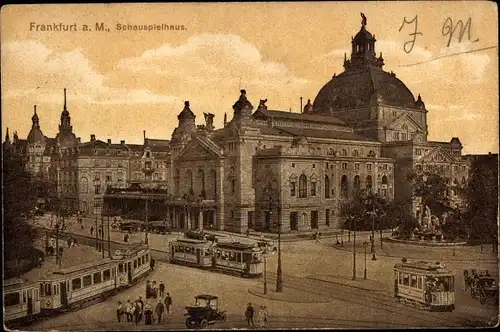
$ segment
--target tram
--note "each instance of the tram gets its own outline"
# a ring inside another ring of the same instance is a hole
[[[4,311],[5,321],[8,326],[29,323],[41,316],[47,316],[76,309],[105,300],[109,296],[135,284],[140,280],[146,277],[150,270],[150,248],[142,244],[130,245],[126,250],[117,250],[111,258],[107,258],[56,270],[32,283],[28,283],[20,279],[9,279],[4,282]]]
[[[203,268],[211,268],[213,264],[212,261],[212,256],[211,245],[208,241],[186,238],[185,238],[170,242],[169,248],[170,246],[170,261],[171,263],[188,265]]]
[[[394,297],[400,302],[421,309],[433,311],[453,311],[455,307],[455,277],[453,272],[445,267],[444,263],[440,262],[435,263],[423,261],[408,262],[404,258],[402,263],[399,263],[394,266]]]
[[[41,308],[38,283],[27,283],[18,278],[12,278],[10,279],[4,280],[3,292],[4,292],[3,300],[4,306],[4,318],[6,323],[13,324],[29,321],[33,321],[36,316],[40,314]]]
[[[174,264],[181,264],[204,269],[245,277],[258,277],[262,275],[263,271],[263,262],[262,257],[263,249],[256,244],[245,244],[237,242],[209,242],[209,241],[184,238],[170,242],[169,246],[170,252],[170,262]]]

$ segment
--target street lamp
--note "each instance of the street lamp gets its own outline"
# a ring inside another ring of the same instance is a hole
[[[364,278],[366,281],[367,277],[367,252],[368,242],[364,241],[363,243],[364,251]]]
[[[268,294],[267,293],[267,248],[266,248],[263,253],[264,263],[264,295]]]
[[[370,192],[369,196],[366,201],[371,207],[372,208],[370,213],[372,216],[372,229],[371,244],[372,260],[377,260],[375,250],[375,200],[374,196]]]
[[[279,196],[280,192],[272,189],[271,183],[270,182],[264,191],[269,200],[269,217],[271,221],[272,211],[273,196],[277,196],[276,200],[277,206],[277,217],[278,237],[278,262],[277,271],[276,288],[276,292],[283,292],[283,280],[282,271],[281,248],[281,226],[282,226],[280,218],[281,218],[281,214],[280,201]]]
[[[351,223],[354,227],[353,228],[353,273],[352,280],[356,280],[356,233],[355,216],[351,214],[350,217]]]

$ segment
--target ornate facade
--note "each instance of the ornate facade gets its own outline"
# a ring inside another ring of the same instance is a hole
[[[170,140],[154,140],[144,137],[144,145],[111,144],[93,139],[86,143],[76,143],[65,104],[52,159],[59,182],[72,188],[66,196],[76,199],[74,205],[89,214],[99,213],[103,199],[112,210],[129,211],[131,206],[146,208],[145,200],[155,206],[154,218],[163,218],[174,227],[201,229],[207,227],[243,233],[249,228],[274,232],[281,223],[283,232],[338,228],[343,222],[342,209],[358,190],[368,188],[387,198],[411,201],[412,189],[406,177],[410,171],[435,166],[454,181],[466,182],[468,177],[468,162],[462,158],[460,140],[454,137],[450,142],[428,142],[427,110],[420,94],[417,98],[393,73],[385,72],[382,54],[377,57],[375,51],[376,37],[366,30],[366,20],[353,40],[351,56],[344,59],[344,72],[334,76],[319,92],[312,104],[309,100],[300,114],[269,109],[263,99],[255,110],[244,89],[233,106],[231,121],[224,115],[224,128],[214,129],[213,114],[205,114],[205,124],[196,126],[196,116],[187,100],[178,117],[179,122]],[[144,192],[144,187],[163,188],[164,192]],[[105,194],[107,186],[115,189]]]

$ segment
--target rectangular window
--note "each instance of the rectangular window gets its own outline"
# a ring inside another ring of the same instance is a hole
[[[72,290],[76,290],[82,288],[81,278],[77,278],[72,280]]]
[[[367,164],[367,170],[370,171],[371,171],[372,167],[372,165],[371,164]]]
[[[311,182],[311,196],[316,196],[316,182]]]
[[[401,140],[406,141],[407,139],[407,134],[405,133],[401,133]]]
[[[4,296],[4,306],[7,307],[16,305],[20,304],[20,295],[17,291],[16,293],[12,293],[6,294]]]
[[[410,285],[410,278],[409,274],[403,273],[403,285],[408,286]]]
[[[291,166],[293,168],[295,168],[295,163],[292,163]]]
[[[315,168],[315,164],[312,164],[312,168],[314,169]]]
[[[422,278],[424,277],[418,277],[417,282],[417,288],[422,289]]]
[[[123,272],[123,264],[119,264],[118,267],[118,272],[121,273]]]
[[[326,209],[326,226],[330,226],[330,210],[328,209]]]
[[[40,292],[41,296],[44,296],[44,285],[42,284],[40,284]]]
[[[387,189],[382,189],[382,194],[380,194],[384,197],[387,196]]]
[[[52,294],[52,289],[50,284],[45,284],[45,295],[47,296],[51,296]]]
[[[357,163],[355,163],[354,166],[355,166],[355,170],[359,170],[360,169],[360,165]]]
[[[102,281],[101,277],[101,273],[99,272],[93,274],[93,283],[96,284],[101,282]]]
[[[111,277],[109,268],[108,270],[104,270],[103,273],[103,281],[106,281],[110,279]]]
[[[417,280],[417,276],[415,275],[411,275],[410,282],[410,287],[416,288],[418,287],[417,284],[418,284]]]
[[[83,277],[83,287],[86,287],[91,285],[92,284],[92,280],[91,275],[88,275]]]
[[[137,268],[138,265],[137,260],[134,260],[134,269]]]
[[[27,292],[25,291],[23,291],[23,303],[26,303],[27,301]]]
[[[342,170],[347,170],[347,163],[342,163]]]
[[[100,193],[100,187],[101,189],[100,185],[96,185],[94,186],[95,188],[95,195],[99,195]]]
[[[296,195],[296,183],[294,182],[292,182],[290,186],[290,195],[291,197],[295,197]]]
[[[399,140],[399,132],[393,132],[393,139],[395,140]]]
[[[146,261],[147,262],[149,262],[149,255],[147,254],[145,255]]]

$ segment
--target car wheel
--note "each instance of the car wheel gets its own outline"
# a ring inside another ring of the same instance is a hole
[[[224,322],[227,320],[227,314],[225,313],[224,312],[221,316],[221,321]]]
[[[203,329],[208,327],[208,325],[209,325],[207,320],[205,319],[203,319],[200,323],[200,328]]]
[[[196,322],[195,320],[191,318],[187,318],[185,323],[187,328],[192,329],[196,327]]]

